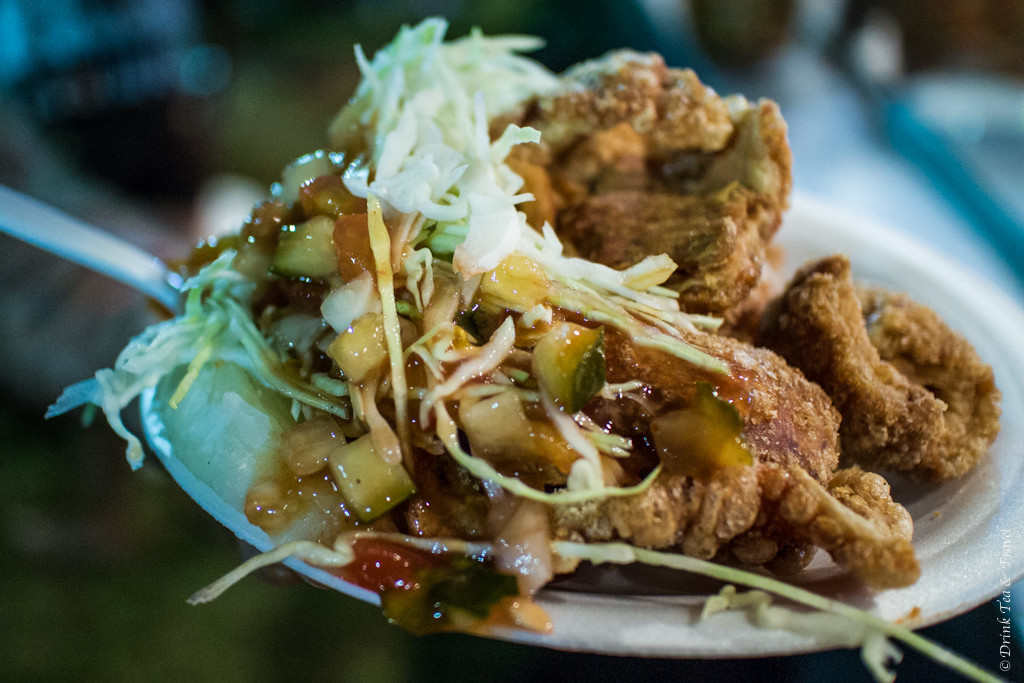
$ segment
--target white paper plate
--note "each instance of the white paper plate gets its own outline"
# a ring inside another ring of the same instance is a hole
[[[914,543],[923,573],[912,587],[872,595],[842,576],[822,552],[797,581],[802,585],[914,627],[932,624],[968,610],[997,594],[1024,575],[1024,312],[1002,292],[944,257],[886,227],[850,216],[804,196],[797,196],[776,241],[786,249],[785,275],[807,260],[837,252],[849,254],[856,278],[910,293],[915,299],[932,307],[955,329],[965,335],[992,366],[1003,397],[1002,429],[988,458],[964,479],[934,488],[890,477],[895,498],[908,507],[915,521]],[[811,639],[785,632],[755,629],[741,613],[724,613],[701,623],[697,619],[709,586],[704,582],[679,574],[676,595],[624,595],[581,593],[553,587],[542,591],[537,602],[551,615],[555,631],[547,635],[513,632],[498,634],[508,640],[562,649],[628,655],[686,657],[753,657],[804,652],[819,649]],[[197,502],[244,541],[263,551],[273,547],[269,537],[200,481],[175,458],[154,408],[152,391],[143,397],[144,424],[149,442],[172,476]],[[309,578],[358,599],[378,604],[377,595],[291,559],[285,562]],[[658,572],[659,588],[665,588],[664,574]]]

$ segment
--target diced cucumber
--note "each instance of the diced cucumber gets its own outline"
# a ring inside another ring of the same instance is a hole
[[[505,391],[485,400],[475,401],[461,401],[459,407],[459,423],[470,442],[473,454],[486,459],[497,454],[499,455],[511,449],[519,455],[525,450],[523,442],[529,439],[531,427],[517,394],[513,391]]]
[[[328,355],[336,362],[349,381],[359,382],[372,370],[382,364],[387,357],[383,320],[382,315],[378,313],[367,313],[358,319],[332,342],[328,349]]]
[[[315,152],[304,155],[286,166],[283,170],[282,175],[280,199],[286,204],[290,204],[298,200],[300,188],[310,180],[325,175],[337,172],[344,166],[344,155],[320,150]]]
[[[578,412],[604,385],[606,373],[603,328],[588,328],[572,323],[562,322],[556,324],[540,338],[534,349],[532,361],[533,370],[541,389],[559,405],[571,413]]]
[[[567,476],[579,455],[572,449],[547,420],[535,420],[528,418],[517,393],[510,390],[475,402],[462,400],[458,409],[459,425],[468,439],[473,454],[497,466],[513,462],[521,477],[539,473],[547,482]]]
[[[366,434],[353,441],[337,447],[330,452],[329,461],[332,475],[347,504],[360,521],[369,522],[379,517],[416,492],[415,486],[401,463],[391,464],[384,461],[374,449],[371,436]]]
[[[272,262],[272,271],[280,275],[296,277],[323,278],[337,273],[338,268],[336,251],[333,243],[334,222],[331,218],[324,216],[316,216],[296,226],[289,226],[280,236],[279,243]]]

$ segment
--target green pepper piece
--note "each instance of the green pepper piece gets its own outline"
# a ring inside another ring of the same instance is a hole
[[[449,566],[428,568],[417,570],[415,582],[410,586],[386,590],[381,594],[382,608],[390,621],[416,634],[450,631],[471,631],[479,621],[487,618],[494,607],[504,599],[519,594],[518,582],[515,576],[500,572],[487,564],[465,556],[454,556]]]

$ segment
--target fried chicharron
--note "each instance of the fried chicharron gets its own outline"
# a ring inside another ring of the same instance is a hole
[[[941,480],[959,476],[969,470],[986,451],[998,432],[999,396],[991,370],[963,337],[950,330],[932,311],[902,295],[854,285],[848,260],[834,255],[804,267],[769,310],[763,321],[761,343],[778,351],[809,378],[823,387],[843,416],[840,432],[843,456],[865,467],[902,472],[921,479]]]

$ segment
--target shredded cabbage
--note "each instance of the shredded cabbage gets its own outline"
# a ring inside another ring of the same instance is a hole
[[[367,313],[378,313],[382,311],[380,296],[376,288],[372,274],[366,271],[332,291],[325,298],[321,306],[321,312],[325,321],[338,333],[345,331],[353,322]]]
[[[485,460],[467,453],[459,443],[456,425],[442,402],[434,404],[437,434],[449,455],[473,475],[486,482],[491,482],[515,495],[531,500],[552,504],[568,504],[614,496],[629,496],[641,493],[650,487],[661,473],[663,468],[660,464],[636,485],[628,487],[606,486],[592,479],[572,490],[568,489],[551,492],[547,492],[532,488],[516,477],[503,475]]]
[[[894,676],[887,665],[895,659],[893,647],[885,642],[887,638],[896,639],[926,655],[938,663],[974,680],[998,683],[999,679],[972,663],[909,629],[862,610],[770,577],[684,555],[643,549],[623,543],[598,543],[590,544],[556,541],[552,543],[555,552],[563,557],[589,561],[595,564],[607,563],[626,564],[639,563],[676,569],[754,588],[755,592],[739,596],[733,588],[710,598],[704,610],[704,618],[724,609],[753,609],[755,622],[765,628],[781,628],[823,639],[827,644],[861,648],[862,657],[871,672],[880,681],[892,681]],[[817,610],[817,614],[797,613],[784,608],[768,609],[767,592]]]
[[[407,397],[408,391],[405,374],[404,356],[395,298],[393,274],[391,266],[391,243],[387,227],[384,222],[379,203],[374,195],[370,195],[368,203],[369,214],[368,221],[369,239],[375,263],[378,293],[380,297],[383,317],[385,338],[388,354],[395,408],[395,420],[401,448],[400,454],[405,454],[406,458],[411,458]]]
[[[512,350],[515,339],[514,325],[511,317],[507,317],[495,332],[491,339],[447,377],[444,382],[431,388],[421,402],[419,419],[421,423],[426,423],[431,410],[438,402],[450,396],[465,383],[497,368]]]
[[[363,78],[351,102],[331,126],[332,143],[340,149],[366,148],[368,158],[346,171],[345,182],[354,195],[378,197],[389,211],[421,215],[436,222],[441,233],[451,226],[461,226],[465,236],[454,248],[455,269],[466,277],[493,268],[516,247],[525,222],[515,205],[532,197],[514,194],[523,182],[503,162],[513,145],[540,139],[537,130],[511,126],[492,144],[488,132],[489,117],[511,110],[532,95],[554,89],[557,77],[535,62],[516,56],[514,52],[535,49],[541,45],[536,39],[515,37],[491,38],[476,32],[461,40],[443,43],[448,24],[440,19],[429,19],[413,27],[404,27],[392,43],[375,54],[371,62],[357,47],[357,58]]]
[[[890,683],[895,679],[895,673],[886,665],[890,663],[897,664],[902,660],[902,654],[886,637],[885,633],[867,623],[854,621],[848,617],[824,611],[806,612],[772,604],[772,596],[764,591],[754,589],[740,594],[732,584],[725,586],[718,594],[707,598],[700,619],[705,620],[720,612],[730,610],[747,612],[751,621],[759,628],[781,630],[811,637],[820,644],[846,648],[860,647],[864,663],[877,681]]]
[[[241,302],[247,302],[255,286],[231,268],[235,252],[228,250],[183,284],[183,290],[188,293],[182,315],[149,327],[129,343],[116,360],[114,368],[99,370],[94,377],[67,388],[46,413],[47,417],[53,417],[87,404],[100,406],[113,430],[127,442],[126,456],[133,469],[140,467],[145,459],[141,441],[122,423],[121,412],[144,391],[154,387],[181,366],[187,366],[186,374],[173,395],[172,402],[180,402],[203,365],[215,360],[226,360],[241,366],[265,386],[303,404],[346,418],[352,413],[347,404],[298,378],[284,369],[282,359],[256,327]]]

